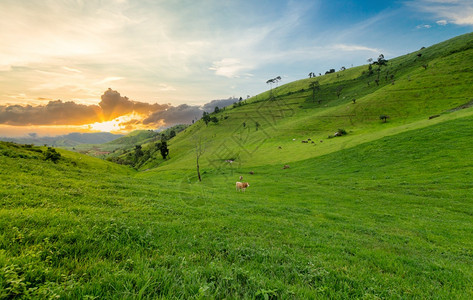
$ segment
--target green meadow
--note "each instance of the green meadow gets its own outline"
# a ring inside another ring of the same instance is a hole
[[[199,299],[248,298],[252,299],[407,298],[473,299],[473,151],[473,62],[473,33],[393,59],[370,74],[366,65],[285,84],[213,114],[220,121],[207,124],[200,120],[169,140],[170,157],[165,160],[153,149],[155,139],[127,139],[140,144],[149,154],[137,169],[62,149],[55,149],[61,156],[56,160],[47,158],[51,151],[44,147],[0,142],[0,298],[11,299],[79,298],[84,299],[147,299],[166,298]],[[251,184],[245,192],[235,191],[235,183],[240,175]],[[198,149],[202,182],[197,180],[196,153]],[[314,93],[309,87],[317,80],[321,88]],[[348,134],[334,137],[341,128]],[[390,116],[385,123],[380,115]]]

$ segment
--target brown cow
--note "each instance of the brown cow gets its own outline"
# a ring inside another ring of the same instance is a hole
[[[247,190],[245,189],[250,186],[248,182],[236,182],[236,190],[239,191],[243,190],[243,191]]]

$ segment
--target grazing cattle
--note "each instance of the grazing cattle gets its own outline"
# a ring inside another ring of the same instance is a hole
[[[280,147],[279,145],[278,149],[282,149],[281,145]]]
[[[302,143],[308,143],[308,141],[304,140],[302,140]]]
[[[250,186],[248,182],[236,182],[236,190],[239,191],[245,191],[247,187],[249,187]]]
[[[287,169],[291,167],[288,165],[284,165],[283,169]]]
[[[250,171],[249,174],[253,175],[254,173],[254,171]]]
[[[239,177],[240,182],[241,180],[242,182],[243,177],[241,174]]]
[[[309,138],[306,140],[311,141],[311,139]]]

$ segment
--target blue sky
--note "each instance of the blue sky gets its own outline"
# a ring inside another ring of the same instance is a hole
[[[464,33],[472,32],[473,24],[473,0],[350,1],[346,0],[320,1],[255,1],[207,0],[203,1],[59,0],[0,0],[0,105],[45,105],[48,101],[57,99],[90,105],[97,104],[105,90],[111,88],[136,101],[151,103],[169,103],[174,106],[182,104],[199,105],[213,100],[257,94],[267,89],[266,80],[280,75],[285,83],[306,77],[309,72],[322,73],[331,68],[347,67],[365,64],[367,59],[383,53],[388,58],[399,56]]]

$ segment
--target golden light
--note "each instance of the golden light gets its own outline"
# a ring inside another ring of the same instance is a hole
[[[123,133],[128,132],[132,130],[139,129],[146,129],[142,124],[133,124],[133,120],[139,120],[143,119],[143,116],[134,112],[133,113],[121,116],[109,121],[99,122],[87,125],[88,129],[92,131],[97,131],[117,133]]]

